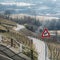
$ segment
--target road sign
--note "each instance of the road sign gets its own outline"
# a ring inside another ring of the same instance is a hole
[[[46,27],[42,33],[42,38],[46,38],[50,37],[50,33],[49,33],[47,28]]]

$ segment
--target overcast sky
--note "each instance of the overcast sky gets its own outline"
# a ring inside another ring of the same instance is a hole
[[[40,14],[43,13],[43,14],[47,14],[48,15],[48,14],[60,14],[60,0],[0,0],[0,4],[4,5],[4,6],[7,5],[8,6],[8,5],[22,6],[22,7],[27,7],[26,11],[28,9],[28,10],[32,10],[32,9],[35,10],[36,12]],[[20,9],[16,9],[16,10],[20,10]],[[25,11],[25,8],[24,8],[24,11]],[[21,9],[22,10],[22,9]]]

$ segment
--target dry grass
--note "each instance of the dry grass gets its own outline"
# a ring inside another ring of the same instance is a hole
[[[3,24],[11,25],[16,26],[16,23],[6,19],[2,18],[0,18],[0,23]]]
[[[37,35],[33,32],[25,28],[23,30],[22,28],[19,32],[27,36],[37,37]]]

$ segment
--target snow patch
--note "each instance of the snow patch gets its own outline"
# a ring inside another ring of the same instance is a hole
[[[25,26],[17,24],[17,27],[13,28],[14,30],[18,31],[25,28]]]

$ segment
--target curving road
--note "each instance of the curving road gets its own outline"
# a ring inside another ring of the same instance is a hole
[[[49,60],[48,55],[48,47],[46,43],[38,39],[28,36],[29,39],[33,40],[33,44],[34,44],[36,49],[38,53],[38,60]],[[19,25],[21,27],[16,26],[18,27],[14,30],[18,31],[21,29],[22,29],[24,28],[20,28],[23,26]],[[17,30],[17,29],[18,29],[19,30]]]
[[[38,53],[38,60],[49,60],[48,57],[48,53],[47,52],[48,48],[46,43],[38,39],[31,37],[27,37],[30,38],[32,41],[33,39],[33,44],[34,44],[36,49]]]

